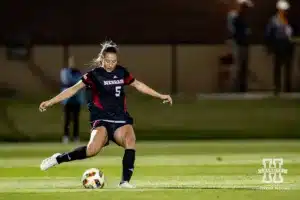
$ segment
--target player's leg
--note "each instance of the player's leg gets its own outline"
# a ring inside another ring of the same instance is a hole
[[[108,140],[107,135],[106,129],[103,125],[99,127],[95,128],[91,133],[90,141],[89,141],[88,145],[79,147],[70,152],[60,154],[59,152],[55,154],[50,157],[43,160],[40,166],[41,170],[46,170],[49,168],[61,163],[66,162],[70,162],[70,161],[86,159],[86,158],[91,157],[99,153],[102,148],[104,147]]]
[[[123,183],[125,188],[126,186],[130,187],[132,186],[128,184],[132,176],[134,169],[136,146],[136,139],[133,127],[129,124],[126,125],[122,126],[117,129],[114,134],[114,138],[117,144],[121,146],[125,149],[122,162],[123,166],[122,175],[122,179],[120,183],[121,187]]]
[[[97,155],[106,143],[107,141],[107,137],[106,128],[102,126],[101,127],[95,128],[91,133],[90,141],[89,141],[88,145],[79,147],[70,152],[62,154],[56,158],[59,164],[65,162],[67,162],[75,160],[80,160]]]

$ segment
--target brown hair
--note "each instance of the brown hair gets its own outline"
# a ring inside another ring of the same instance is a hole
[[[98,52],[98,56],[92,60],[92,65],[97,66],[102,66],[102,60],[103,56],[107,53],[118,53],[118,47],[114,42],[110,41],[106,41],[101,44],[102,47],[99,53]]]

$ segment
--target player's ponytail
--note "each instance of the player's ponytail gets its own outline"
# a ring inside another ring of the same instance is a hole
[[[92,61],[92,65],[95,66],[103,67],[102,63],[102,59],[104,55],[106,52],[110,52],[117,53],[118,49],[118,47],[114,42],[110,41],[106,41],[100,45],[102,46],[100,53],[99,51],[97,58],[93,59]]]

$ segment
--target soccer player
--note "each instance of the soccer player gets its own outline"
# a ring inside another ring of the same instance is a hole
[[[163,103],[168,103],[172,105],[172,98],[168,95],[160,94],[143,83],[135,79],[129,71],[122,66],[118,65],[118,46],[111,42],[105,42],[97,58],[93,60],[94,69],[85,74],[77,84],[63,91],[52,99],[42,102],[39,108],[41,112],[45,111],[47,108],[72,96],[82,88],[86,87],[88,99],[88,108],[90,112],[90,117],[91,131],[90,140],[86,146],[79,147],[70,152],[62,153],[57,153],[43,160],[40,166],[41,170],[46,170],[56,165],[66,162],[85,159],[97,155],[104,146],[108,145],[110,140],[114,142],[125,149],[122,162],[123,166],[122,174],[122,178],[119,184],[120,188],[135,188],[129,182],[133,173],[135,158],[136,139],[133,127],[133,119],[128,112],[126,108],[126,99],[124,91],[124,87],[128,85],[132,86],[140,92],[163,100]]]

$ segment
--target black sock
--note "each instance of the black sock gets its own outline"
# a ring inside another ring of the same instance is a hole
[[[123,165],[122,177],[122,181],[121,182],[127,181],[129,182],[133,173],[134,168],[135,156],[135,150],[133,149],[125,149],[125,153],[124,154],[122,163]]]
[[[57,157],[57,161],[58,163],[67,162],[75,160],[79,160],[87,158],[86,152],[87,146],[82,146],[80,147],[79,147],[70,152],[66,153],[64,153],[61,155]]]

